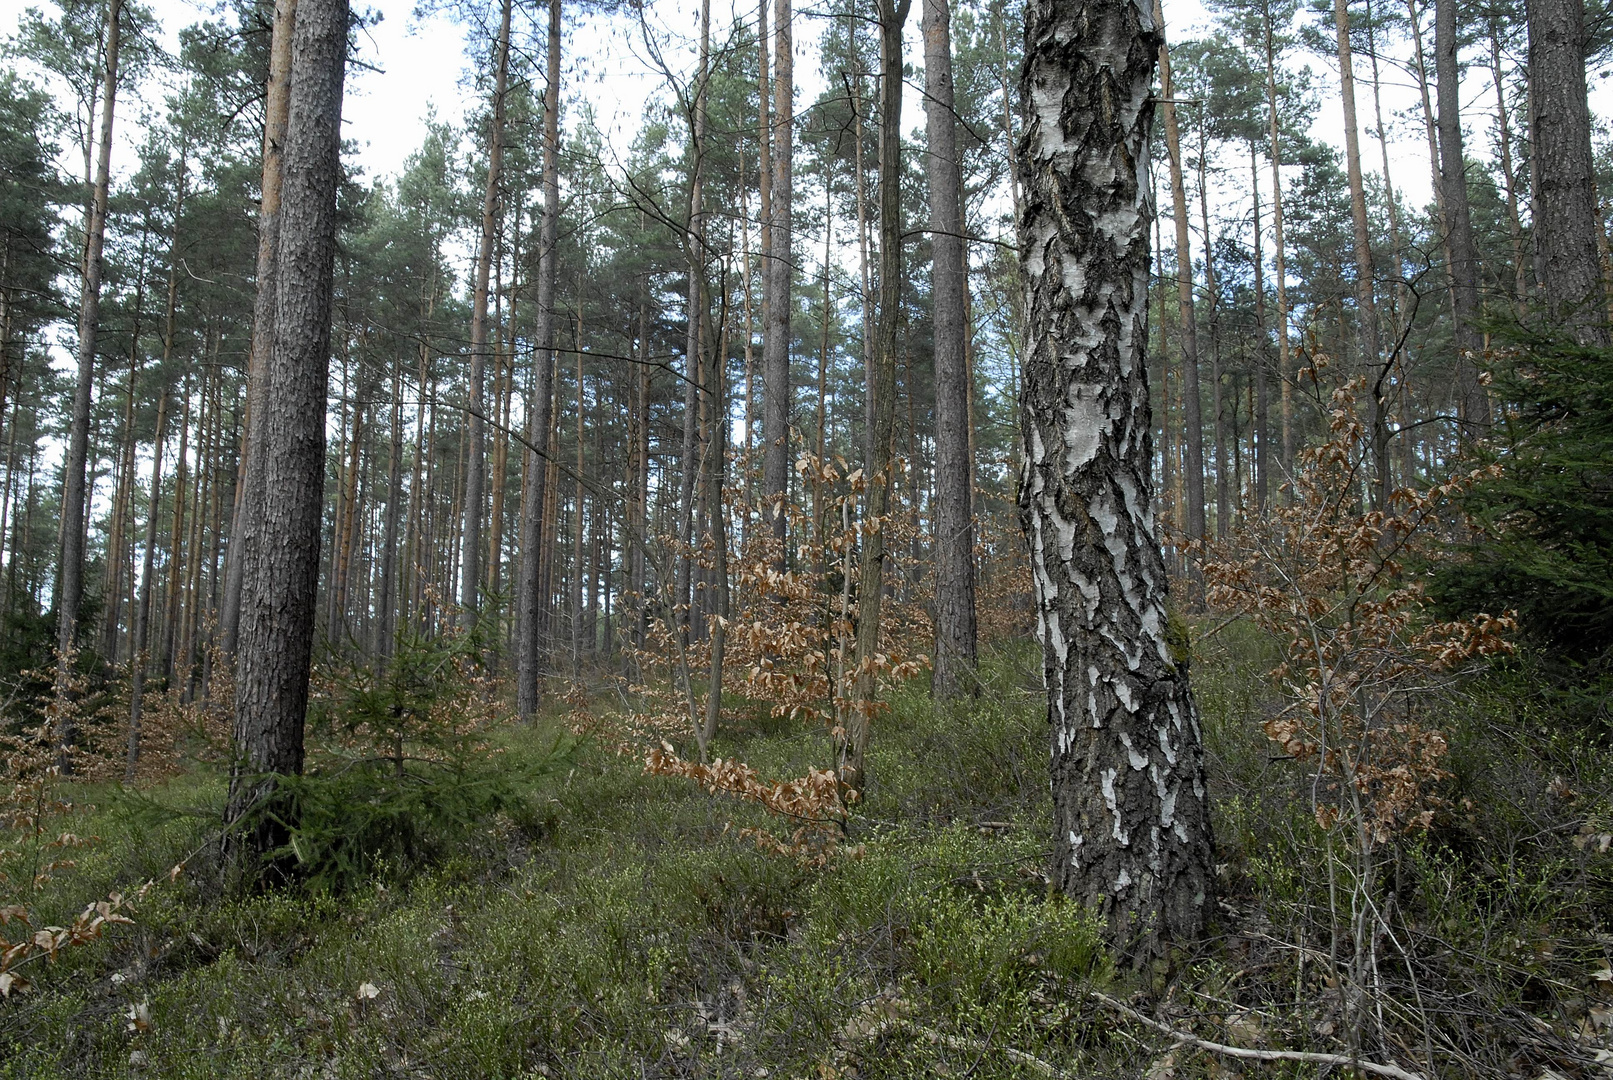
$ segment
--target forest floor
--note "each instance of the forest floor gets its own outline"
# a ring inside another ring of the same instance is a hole
[[[985,666],[985,694],[965,709],[937,710],[916,683],[875,724],[868,796],[850,819],[850,853],[817,867],[761,850],[738,830],[771,825],[761,810],[643,770],[639,762],[586,739],[555,756],[563,721],[501,734],[502,760],[548,765],[512,807],[468,829],[418,873],[379,873],[339,894],[295,890],[230,900],[206,871],[166,876],[215,830],[224,782],[203,766],[146,793],[170,813],[103,789],[62,828],[99,838],[41,891],[38,916],[67,923],[88,900],[155,878],[128,925],[26,970],[35,986],[0,1003],[0,1077],[862,1077],[1347,1077],[1348,1066],[1280,1059],[1295,1051],[1358,1059],[1422,1077],[1519,1076],[1532,1080],[1612,1076],[1602,1038],[1613,1021],[1613,755],[1593,740],[1536,723],[1508,693],[1471,690],[1445,716],[1451,808],[1430,833],[1394,843],[1375,903],[1387,908],[1359,985],[1339,976],[1350,937],[1336,870],[1348,862],[1306,809],[1304,768],[1274,753],[1259,724],[1270,706],[1265,644],[1236,625],[1199,640],[1193,668],[1209,746],[1220,894],[1212,938],[1168,969],[1116,972],[1084,913],[1048,894],[1046,732],[1037,656],[1030,646],[998,651]],[[740,717],[725,728],[716,751],[782,778],[828,760],[825,737],[767,717]],[[1254,1061],[1184,1044],[1125,1008],[1168,1028],[1276,1057]]]

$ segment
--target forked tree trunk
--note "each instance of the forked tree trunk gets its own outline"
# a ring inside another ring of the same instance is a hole
[[[244,586],[228,820],[234,822],[274,791],[278,775],[301,772],[318,575],[336,220],[336,193],[340,169],[340,122],[348,27],[348,0],[300,0],[293,46],[292,81],[284,156],[274,348],[266,374],[275,391],[259,420],[264,452],[264,490],[275,496],[264,500],[259,527],[259,547]],[[284,841],[284,828],[264,814],[236,848],[236,867],[250,879],[260,871],[250,864]]]
[[[263,466],[256,420],[267,408],[267,366],[273,349],[280,205],[282,194],[282,165],[290,91],[292,47],[298,0],[276,0],[266,98],[255,295],[240,473],[227,565],[221,627],[224,653],[234,656],[239,630],[241,587],[245,570],[255,551],[255,529],[262,498]]]
[[[1032,0],[1027,6],[1021,105],[1028,127],[1019,147],[1027,201],[1020,222],[1021,263],[1028,295],[1027,353],[1021,419],[1026,464],[1020,493],[1022,520],[1029,538],[1053,737],[1054,881],[1061,890],[1101,914],[1120,955],[1137,967],[1198,936],[1212,907],[1211,847],[1198,719],[1184,662],[1167,643],[1167,575],[1154,527],[1147,367],[1149,260],[1148,142],[1153,76],[1161,34],[1149,10],[1133,0]]]
[[[517,685],[517,713],[524,722],[533,719],[539,702],[539,674],[542,661],[544,592],[543,573],[543,530],[547,490],[548,461],[532,447],[548,444],[553,396],[554,301],[559,200],[558,163],[558,127],[561,33],[560,0],[550,0],[546,66],[548,79],[544,99],[543,170],[543,215],[541,220],[534,339],[537,343],[523,459],[525,478],[521,511],[521,559],[516,610],[518,630]]]
[[[1566,327],[1581,344],[1606,348],[1610,338],[1602,303],[1602,281],[1595,237],[1601,227],[1596,200],[1585,70],[1585,13],[1583,0],[1531,0],[1527,5],[1529,37],[1529,78],[1537,203],[1533,213],[1536,271],[1545,303],[1548,328]]]
[[[935,602],[934,697],[944,700],[975,689],[976,626],[969,415],[970,392],[965,352],[965,296],[968,286],[956,138],[949,0],[922,0],[928,148],[927,163],[931,226],[935,403]]]
[[[865,759],[877,681],[872,665],[878,650],[883,590],[884,529],[890,506],[897,334],[900,317],[901,254],[900,121],[902,95],[902,29],[910,9],[910,0],[879,0],[877,9],[881,33],[880,128],[879,154],[880,236],[879,300],[872,364],[867,385],[867,422],[863,473],[866,486],[860,532],[854,696],[841,749],[841,783],[849,790],[861,792],[866,782]]]

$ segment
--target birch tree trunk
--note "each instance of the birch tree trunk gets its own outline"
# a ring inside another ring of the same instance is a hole
[[[1533,213],[1536,272],[1542,291],[1549,326],[1567,328],[1580,344],[1607,348],[1610,337],[1602,306],[1602,282],[1595,238],[1600,226],[1594,183],[1585,66],[1584,0],[1530,0],[1527,6],[1529,39],[1528,68],[1531,101],[1532,165],[1538,198]]]
[[[473,297],[470,342],[470,406],[468,410],[469,446],[466,471],[460,601],[465,625],[475,625],[482,583],[482,528],[486,471],[485,424],[485,365],[488,349],[489,282],[500,202],[500,176],[502,162],[513,0],[503,0],[497,50],[493,110],[488,142],[488,169],[482,209],[481,229]]]
[[[540,226],[539,259],[534,337],[537,343],[528,408],[521,520],[521,561],[516,612],[519,638],[517,662],[517,706],[520,719],[530,722],[538,707],[540,666],[542,661],[543,565],[543,529],[547,487],[548,461],[532,448],[547,444],[551,423],[553,392],[554,300],[559,207],[558,148],[561,30],[560,0],[549,0],[543,147],[543,214]]]
[[[336,220],[336,193],[340,170],[340,122],[348,28],[348,0],[300,0],[293,45],[292,82],[284,153],[274,348],[266,375],[275,390],[261,418],[265,490],[276,497],[264,500],[257,555],[244,587],[228,821],[234,822],[274,790],[277,775],[301,772],[318,575]],[[262,815],[237,849],[236,866],[250,878],[259,872],[249,864],[282,842],[284,828]]]
[[[1149,259],[1148,141],[1154,68],[1162,34],[1150,10],[1136,0],[1033,0],[1027,5],[1021,107],[1028,126],[1019,146],[1026,203],[1019,227],[1021,262],[1028,298],[1027,354],[1021,416],[1025,458],[1019,505],[1030,545],[1053,741],[1054,881],[1064,892],[1100,913],[1118,950],[1135,968],[1200,935],[1212,905],[1211,847],[1198,718],[1188,686],[1186,663],[1167,642],[1167,578],[1154,524],[1147,366]]]
[[[968,286],[956,138],[949,0],[922,0],[928,151],[927,166],[931,234],[935,399],[935,633],[933,695],[941,701],[975,689],[976,625],[969,411],[970,390],[965,353],[965,296]]]

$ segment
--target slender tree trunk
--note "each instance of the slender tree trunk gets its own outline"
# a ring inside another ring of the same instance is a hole
[[[894,423],[896,353],[902,273],[901,167],[902,35],[911,0],[878,0],[877,10],[881,33],[880,128],[879,154],[880,242],[879,303],[874,345],[874,363],[867,387],[867,424],[864,462],[865,506],[860,529],[854,699],[841,749],[841,782],[848,790],[863,792],[866,783],[865,760],[877,687],[876,661],[884,586],[884,526],[889,518],[892,481],[891,447]]]
[[[393,651],[398,613],[398,530],[403,500],[403,423],[401,362],[393,365],[389,434],[388,486],[384,516],[382,548],[380,552],[381,574],[373,627],[372,654],[384,663]]]
[[[1466,433],[1482,436],[1489,428],[1489,406],[1474,359],[1483,345],[1477,325],[1479,311],[1478,258],[1471,225],[1461,125],[1455,0],[1435,0],[1435,56],[1441,160],[1441,182],[1444,192],[1446,244],[1449,253],[1454,309],[1454,342],[1457,352],[1458,384]]]
[[[954,107],[949,0],[922,0],[928,150],[927,167],[931,232],[935,399],[935,635],[933,693],[940,701],[978,690],[972,671],[976,661],[975,569],[973,556],[972,477],[969,431],[969,385],[965,353],[965,294],[968,288]]]
[[[301,772],[318,575],[323,475],[325,410],[329,365],[341,111],[349,16],[347,0],[300,0],[293,46],[292,87],[282,168],[283,186],[278,254],[275,342],[266,375],[276,392],[259,420],[264,449],[264,490],[276,496],[265,500],[259,526],[260,547],[244,585],[228,821],[235,822],[273,793],[277,775]],[[255,819],[235,858],[249,881],[260,871],[249,864],[283,842],[284,827],[265,814]]]
[[[1369,394],[1369,423],[1374,475],[1371,488],[1373,505],[1380,508],[1387,506],[1390,482],[1387,420],[1383,398],[1386,373],[1374,295],[1374,271],[1360,154],[1347,0],[1333,0],[1345,130],[1347,175],[1350,192],[1356,272],[1357,315],[1361,344],[1363,373],[1366,377]]]
[[[1285,474],[1291,469],[1294,455],[1293,399],[1293,381],[1289,336],[1289,310],[1286,287],[1286,251],[1284,233],[1284,208],[1281,179],[1281,135],[1275,72],[1275,53],[1270,4],[1263,1],[1262,11],[1272,190],[1275,293],[1276,302],[1278,351],[1278,377],[1280,381],[1280,408],[1282,432],[1281,463]]]
[[[1160,42],[1159,73],[1170,175],[1175,227],[1176,273],[1179,317],[1182,341],[1182,382],[1184,474],[1187,502],[1187,535],[1190,540],[1200,540],[1206,536],[1202,407],[1188,210],[1184,185],[1180,137],[1167,45]],[[1164,19],[1159,0],[1153,0],[1153,18],[1163,34]]]
[[[1527,5],[1533,154],[1531,164],[1538,194],[1533,216],[1536,272],[1542,290],[1548,327],[1568,329],[1580,344],[1607,348],[1610,338],[1602,302],[1602,280],[1594,236],[1601,227],[1596,199],[1585,69],[1586,38],[1584,0],[1533,0]]]
[[[489,280],[500,205],[500,175],[502,162],[513,0],[503,0],[500,30],[497,45],[493,114],[488,140],[488,170],[484,196],[472,310],[470,350],[470,406],[468,418],[469,449],[467,459],[460,601],[466,625],[473,625],[477,619],[481,583],[482,528],[486,468],[485,427],[485,364],[488,347],[488,312]]]
[[[1185,665],[1167,642],[1167,574],[1153,527],[1147,368],[1150,205],[1144,185],[1152,111],[1153,69],[1162,33],[1146,7],[1117,0],[1092,0],[1079,7],[1054,0],[1031,0],[1027,7],[1022,109],[1029,128],[1020,143],[1027,204],[1019,223],[1021,262],[1029,297],[1028,349],[1021,414],[1026,460],[1019,503],[1030,546],[1053,738],[1054,884],[1105,920],[1121,958],[1137,968],[1197,939],[1214,907],[1211,841],[1199,725]]]
[[[1258,344],[1254,372],[1257,383],[1257,408],[1255,420],[1257,443],[1255,502],[1257,515],[1264,516],[1269,494],[1269,431],[1268,372],[1270,364],[1270,344],[1267,326],[1261,221],[1260,180],[1255,142],[1249,142],[1253,204],[1254,236],[1253,250],[1256,328]]]
[[[184,376],[182,393],[183,409],[180,427],[180,442],[177,457],[173,516],[169,535],[163,645],[159,668],[166,684],[172,686],[175,674],[175,653],[181,594],[181,575],[189,554],[184,544],[191,399],[189,371]]]
[[[1513,166],[1511,128],[1504,86],[1499,39],[1498,19],[1491,19],[1489,29],[1492,79],[1496,92],[1499,152],[1507,205],[1509,237],[1513,259],[1515,312],[1521,320],[1526,314],[1528,293],[1528,265],[1517,195],[1517,175]]]
[[[781,544],[780,562],[787,560],[787,501],[789,464],[790,364],[793,258],[793,23],[790,0],[775,0],[774,19],[775,48],[773,78],[774,108],[769,259],[765,265],[772,281],[764,314],[764,399],[763,403],[764,473],[764,505],[771,518],[772,533]]]
[[[561,27],[560,0],[549,0],[543,147],[543,212],[540,226],[539,259],[534,336],[537,343],[527,415],[527,444],[523,457],[524,482],[521,515],[521,567],[518,585],[517,620],[519,639],[517,662],[517,708],[521,720],[531,722],[539,703],[539,683],[543,649],[542,622],[545,599],[542,580],[544,511],[548,492],[548,461],[532,449],[547,439],[551,423],[553,396],[554,298],[556,271],[559,204],[558,158]]]
[[[141,578],[131,637],[130,716],[126,755],[125,784],[134,783],[141,748],[141,731],[148,631],[150,620],[158,516],[160,505],[163,448],[167,407],[169,398],[168,387],[164,386],[159,396],[153,444],[153,461]],[[172,317],[171,311],[164,349],[168,353],[172,338]],[[174,287],[171,274],[170,291]]]
[[[282,166],[290,95],[292,48],[298,0],[275,0],[274,24],[271,37],[269,78],[266,89],[265,117],[252,342],[248,368],[246,416],[242,444],[242,462],[233,523],[221,628],[224,653],[234,656],[239,632],[241,586],[246,567],[254,556],[256,523],[263,501],[263,457],[255,419],[268,408],[267,368],[273,349],[277,291],[278,238],[282,189]]]
[[[102,113],[96,174],[87,223],[78,332],[77,372],[64,466],[59,569],[57,648],[57,695],[65,705],[68,696],[72,655],[77,643],[85,561],[88,441],[103,271],[102,257],[109,196],[110,161],[118,77],[122,0],[108,0],[107,30]],[[61,708],[56,725],[55,739],[59,749],[58,764],[64,773],[72,769],[67,752],[74,738],[73,708]]]
[[[695,591],[696,501],[702,492],[697,475],[701,459],[699,426],[701,366],[699,358],[702,329],[702,282],[706,252],[703,199],[707,81],[709,73],[709,0],[702,0],[699,62],[691,120],[691,167],[688,224],[686,238],[688,265],[683,433],[680,485],[680,552],[678,564],[677,599],[680,623],[689,637],[700,637],[695,614]]]
[[[758,5],[758,229],[760,293],[759,311],[762,339],[762,409],[765,414],[766,380],[766,338],[775,280],[772,271],[772,117],[770,67],[772,40],[769,30],[768,6],[771,0],[759,0]],[[753,419],[763,424],[762,472],[765,491],[766,434],[765,416],[755,416],[754,384],[747,376],[747,454],[751,449],[753,432],[749,425]],[[762,520],[770,522],[770,510],[764,509]],[[747,517],[746,528],[748,537],[750,524]]]
[[[1210,351],[1213,418],[1212,422],[1217,520],[1215,530],[1216,538],[1223,539],[1227,536],[1232,516],[1226,472],[1226,439],[1223,394],[1223,374],[1219,335],[1218,292],[1213,255],[1214,247],[1208,213],[1207,182],[1208,158],[1205,118],[1201,115],[1197,128],[1199,151],[1197,184],[1205,255],[1204,260]],[[1255,222],[1255,232],[1259,231],[1258,213]]]

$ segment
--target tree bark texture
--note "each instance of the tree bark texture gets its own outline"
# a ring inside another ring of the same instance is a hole
[[[550,0],[546,65],[547,83],[544,99],[543,170],[543,211],[540,225],[539,258],[534,337],[537,344],[527,416],[527,443],[523,458],[525,475],[521,511],[521,559],[517,603],[518,645],[517,668],[517,712],[522,721],[530,721],[537,711],[543,646],[543,527],[549,462],[531,448],[548,443],[553,397],[554,302],[559,205],[558,161],[561,16],[559,0]]]
[[[283,159],[274,347],[266,374],[275,391],[259,419],[264,455],[264,491],[275,495],[262,503],[258,549],[243,581],[234,742],[228,820],[234,821],[273,790],[277,774],[300,773],[314,631],[324,476],[326,398],[329,370],[337,189],[340,173],[340,125],[349,12],[347,0],[300,0],[292,49],[292,86]],[[282,831],[264,817],[241,848],[260,857],[280,841]]]
[[[245,566],[252,558],[257,517],[263,500],[263,460],[256,420],[267,408],[269,358],[273,351],[276,304],[276,274],[282,181],[282,164],[290,90],[292,46],[298,0],[276,0],[266,98],[252,343],[249,358],[240,486],[237,494],[226,573],[225,595],[221,615],[221,631],[225,655],[235,655],[239,629],[241,590]]]
[[[1021,415],[1025,460],[1019,505],[1030,546],[1052,733],[1052,784],[1055,824],[1054,879],[1058,887],[1103,916],[1120,953],[1138,965],[1200,935],[1211,907],[1211,845],[1198,718],[1189,689],[1186,662],[1168,645],[1167,576],[1154,522],[1147,364],[1149,253],[1148,149],[1153,75],[1162,35],[1151,11],[1136,0],[1030,0],[1019,100],[1027,128],[1018,149],[1027,200],[1019,225],[1022,270],[1028,297],[1027,353]]]
[[[935,402],[935,600],[934,697],[949,699],[978,686],[972,674],[976,659],[975,569],[973,556],[972,477],[969,432],[969,383],[965,352],[965,301],[968,285],[954,107],[949,0],[923,0],[923,15],[928,153],[927,166],[931,224]]]
[[[1607,348],[1611,341],[1602,305],[1602,283],[1595,239],[1600,226],[1595,189],[1585,68],[1586,37],[1584,0],[1528,0],[1527,9],[1529,40],[1528,65],[1536,202],[1533,215],[1536,271],[1543,295],[1549,327],[1566,329],[1581,344]]]

